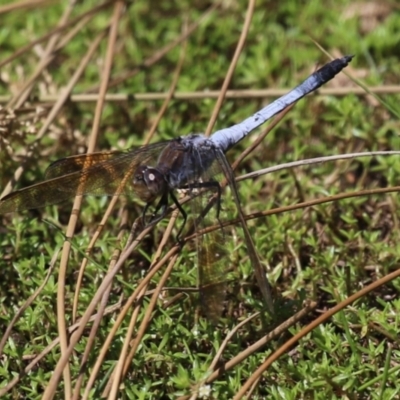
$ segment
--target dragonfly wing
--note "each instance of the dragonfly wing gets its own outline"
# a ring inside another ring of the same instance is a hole
[[[222,245],[224,236],[221,232],[216,231],[197,238],[198,244],[198,271],[200,298],[201,305],[205,314],[212,322],[216,323],[221,315],[224,307],[223,305],[226,296],[227,282],[226,274],[227,270],[227,252]]]
[[[127,152],[97,153],[74,156],[57,161],[50,166],[46,174],[47,180],[28,187],[15,191],[0,199],[0,214],[47,206],[60,203],[76,195],[114,195],[119,188],[118,194],[134,194],[132,186],[128,182],[138,166],[147,164],[155,165],[159,154],[168,142],[151,145]]]
[[[71,174],[42,182],[13,192],[0,199],[0,214],[25,210],[43,207],[49,205],[61,203],[71,197],[71,192],[59,190],[62,185],[71,186],[72,182],[77,182],[79,183],[77,174]]]
[[[222,228],[196,237],[197,252],[198,258],[198,281],[200,296],[200,302],[204,313],[212,322],[216,323],[221,315],[223,310],[227,287],[227,275],[230,268],[228,254],[225,243],[226,239],[226,233]],[[194,197],[190,202],[192,210],[192,215],[196,217],[194,222],[196,231],[200,231],[208,226],[220,223],[217,215],[220,207],[220,199],[218,193],[219,184],[217,179],[218,175],[221,176],[221,169],[218,169],[218,163],[214,162],[208,170],[203,172],[202,180],[196,183],[199,187],[190,188]],[[201,185],[210,181],[215,183],[215,186],[209,185],[202,188]],[[196,191],[202,192],[198,196]]]
[[[127,153],[121,151],[119,152],[102,152],[76,155],[64,158],[56,161],[49,165],[45,173],[45,178],[46,180],[76,172],[78,172],[91,167],[97,164],[114,159],[122,156]]]
[[[216,151],[218,161],[230,186],[242,227],[246,245],[250,260],[254,269],[257,282],[267,308],[272,315],[274,311],[272,292],[271,294],[271,287],[269,283],[264,269],[262,265],[255,246],[249,231],[247,225],[241,205],[233,172],[231,167],[222,151]]]

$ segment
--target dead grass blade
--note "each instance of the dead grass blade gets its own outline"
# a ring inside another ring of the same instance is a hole
[[[227,90],[224,99],[262,99],[277,98],[289,92],[290,88],[285,89],[277,88],[270,88],[266,89],[245,89]],[[122,93],[108,93],[105,98],[107,102],[147,101],[151,102],[160,100],[164,100],[169,97],[169,92],[147,92],[145,93],[134,93],[130,94]],[[321,88],[314,92],[307,95],[307,97],[321,97],[330,96],[341,97],[351,94],[364,97],[369,95],[363,88],[357,87],[343,87],[329,88]],[[220,90],[211,90],[203,91],[175,91],[171,98],[175,100],[191,100],[218,99],[220,95]],[[396,94],[400,94],[400,85],[379,85],[368,87],[368,91],[377,95]],[[70,96],[70,101],[78,103],[91,102],[96,102],[98,95],[94,93],[76,93]],[[53,103],[58,100],[59,95],[55,94],[39,94],[36,100],[40,103]],[[10,96],[4,95],[0,95],[0,104],[10,101]],[[79,23],[84,25],[86,20]],[[69,36],[73,34],[71,29]],[[79,28],[77,26],[74,30]]]
[[[317,303],[313,302],[309,302],[304,308],[281,324],[266,335],[259,339],[258,341],[251,345],[243,351],[239,353],[232,359],[227,362],[222,366],[219,366],[207,379],[206,383],[209,383],[213,381],[223,374],[226,371],[230,370],[241,362],[246,358],[258,351],[260,351],[263,347],[274,339],[277,338],[297,323],[317,307]]]
[[[252,18],[254,11],[255,4],[255,0],[249,0],[244,23],[239,40],[236,47],[235,52],[229,67],[226,75],[218,98],[216,103],[212,114],[207,127],[204,133],[207,136],[209,136],[212,130],[218,116],[220,109],[225,98],[226,92],[228,88],[235,70],[238,61],[241,53],[243,49],[249,31]]]
[[[80,361],[80,369],[75,384],[72,398],[76,399],[80,398],[80,391],[83,381],[84,375],[87,370],[87,365],[90,353],[93,347],[97,333],[106,311],[106,308],[111,290],[111,284],[105,292],[100,302],[96,316],[87,339],[87,345]],[[73,322],[76,319],[79,296],[79,290],[81,287],[85,269],[88,261],[88,257],[85,257],[82,261],[78,276],[77,283],[74,295],[73,310]],[[124,226],[127,226],[128,222],[128,215],[125,209],[122,215],[119,232],[117,238],[117,243],[122,243],[125,232]],[[85,253],[90,253],[92,250],[97,239],[98,238],[105,223],[106,216],[98,227]],[[116,248],[111,259],[109,270],[113,268],[118,259],[120,253],[119,249]]]
[[[67,329],[65,317],[66,316],[65,303],[65,290],[64,286],[65,282],[71,245],[69,238],[72,238],[74,233],[82,200],[82,196],[76,196],[68,225],[66,235],[68,239],[64,243],[61,258],[58,282],[57,307],[57,315],[61,354],[65,354],[68,346]],[[88,149],[88,153],[94,151],[97,140],[102,112],[104,105],[104,97],[107,90],[107,86],[110,76],[117,33],[118,23],[124,4],[118,1],[115,5],[110,27],[108,45],[105,60],[105,64],[102,76],[102,82],[99,94],[99,100],[96,105],[95,114],[91,134],[89,138]],[[65,394],[67,398],[72,398],[72,385],[70,379],[68,364],[66,363],[64,367],[64,376]],[[52,396],[54,393],[49,392],[48,395]]]
[[[68,97],[79,79],[96,50],[101,41],[105,37],[105,32],[98,35],[89,48],[87,54],[83,59],[72,77],[68,83],[62,95],[57,102],[52,108],[41,128],[38,132],[36,136],[35,142],[26,154],[24,163],[16,169],[12,180],[7,184],[0,197],[2,197],[11,192],[13,186],[19,179],[24,171],[28,161],[33,154],[38,142],[41,140],[63,106],[68,99]]]
[[[252,178],[256,178],[267,174],[285,169],[294,168],[303,166],[308,165],[318,164],[330,161],[334,161],[350,159],[354,159],[364,157],[386,156],[393,155],[400,155],[400,151],[373,151],[369,152],[363,152],[342,154],[330,156],[319,157],[310,159],[306,159],[292,162],[279,164],[271,167],[265,168],[246,174],[240,176],[236,178],[237,182]]]
[[[400,186],[392,186],[392,187],[369,189],[338,194],[330,196],[326,196],[319,199],[315,199],[287,206],[283,206],[260,212],[253,213],[244,215],[247,221],[252,219],[266,217],[270,215],[275,215],[318,205],[342,200],[356,197],[360,197],[383,194],[399,192],[400,190]],[[194,234],[189,236],[184,240],[192,240],[198,235],[202,235],[221,228],[221,225],[217,224],[201,230]],[[221,224],[223,228],[230,226],[239,224],[241,219],[237,218]]]
[[[57,346],[59,345],[60,341],[59,337],[55,339],[40,352],[24,369],[24,370],[17,375],[5,386],[0,389],[0,396],[2,396],[8,392],[17,385],[20,380],[26,375],[33,371],[44,358],[47,355]],[[113,313],[118,309],[122,307],[120,302],[106,308],[104,315],[107,315]],[[72,325],[67,329],[70,334],[74,332],[80,324],[79,320],[78,322]],[[97,314],[95,314],[90,317],[90,322],[97,320]]]
[[[35,300],[39,295],[48,281],[50,277],[54,270],[60,250],[57,250],[54,254],[51,261],[47,274],[45,278],[42,283],[35,291],[25,302],[15,314],[1,338],[0,345],[0,358],[3,353],[3,349],[10,335],[15,324],[24,312]],[[2,392],[0,391],[0,397]]]
[[[43,399],[50,399],[56,388],[64,367],[78,342],[83,334],[85,327],[98,304],[107,289],[111,284],[116,275],[122,267],[131,253],[140,242],[145,235],[149,232],[152,227],[150,227],[142,231],[142,232],[135,241],[131,243],[127,250],[122,253],[120,258],[112,270],[108,272],[91,301],[80,321],[80,325],[71,337],[68,348],[64,354],[60,359],[57,365],[46,389]],[[138,286],[135,291],[131,296],[132,302],[136,300],[138,295],[144,287],[148,284],[156,272],[165,265],[168,260],[179,251],[179,246],[174,246],[154,267]]]
[[[175,246],[159,261],[152,266],[149,272],[129,298],[119,314],[115,323],[109,333],[98,356],[95,364],[84,392],[83,398],[88,398],[91,389],[93,385],[106,353],[109,349],[111,342],[129,310],[133,304],[136,304],[137,309],[136,313],[139,312],[141,300],[145,289],[153,277],[166,263],[170,258],[177,254],[179,247]],[[93,310],[98,299],[105,287],[107,287],[111,282],[113,278],[122,266],[126,259],[133,250],[140,242],[145,235],[149,232],[150,228],[143,231],[138,237],[121,256],[121,258],[115,266],[104,279],[99,289],[81,320],[82,325],[75,335],[71,344],[70,351],[72,352],[74,343],[75,343],[79,340],[83,332],[84,326],[87,322],[89,313]]]
[[[36,80],[41,75],[43,71],[54,58],[53,52],[56,46],[62,32],[56,32],[50,39],[40,61],[31,77],[27,80],[19,91],[9,102],[6,107],[16,109],[20,108],[26,101],[30,94]],[[66,8],[65,11],[60,20],[58,26],[62,26],[66,24],[73,10],[74,6],[71,2]]]
[[[277,338],[298,322],[313,310],[314,310],[317,304],[314,302],[309,302],[304,308],[257,341],[238,354],[232,359],[221,365],[218,364],[224,350],[228,343],[238,332],[242,328],[252,320],[260,315],[260,313],[256,313],[250,316],[237,325],[228,333],[215,356],[209,368],[209,374],[204,380],[196,384],[196,387],[211,383],[222,376],[241,362],[254,353],[259,351],[268,344],[268,343]],[[178,400],[182,400],[195,398],[196,393],[194,393],[192,397],[188,396],[179,397]]]
[[[116,194],[112,199],[107,210],[88,247],[87,252],[90,253],[106,222],[118,198],[118,196],[129,177],[128,175],[121,183]],[[172,84],[171,83],[170,93],[172,94],[175,89],[183,63],[186,46],[184,45],[182,49],[181,55]],[[83,277],[83,272],[88,260],[86,257],[82,263],[78,280],[77,288],[75,294],[74,308],[76,311],[79,291]],[[157,126],[161,118],[165,111],[170,100],[168,98],[164,103],[156,119],[150,132],[155,132]],[[101,308],[98,314],[98,323],[94,326],[92,328],[90,336],[94,338],[101,318]],[[86,346],[85,355],[82,360],[82,368],[84,366],[91,349],[92,342]],[[75,396],[79,396],[79,390],[84,371],[81,367],[81,371],[78,382],[75,389]],[[113,256],[113,259],[110,265],[110,269],[112,269],[120,254],[119,250],[116,249]],[[105,294],[102,301],[101,307],[104,308],[106,303],[110,288]],[[161,251],[167,240],[161,242]],[[89,383],[85,391],[87,394],[90,389]],[[171,229],[166,229],[169,235],[172,228],[171,225]],[[146,289],[147,288],[143,288],[143,294]],[[92,377],[97,374],[92,373]],[[151,135],[147,136],[150,140]],[[127,243],[130,244],[130,238]],[[173,218],[172,223],[175,222]]]
[[[3,14],[17,10],[26,9],[45,6],[56,3],[56,1],[54,0],[21,0],[23,1],[16,2],[1,6],[0,9],[0,15]]]
[[[147,59],[139,66],[117,78],[111,79],[108,87],[112,88],[120,84],[126,80],[133,77],[139,73],[144,69],[148,68],[155,64],[159,61],[170,51],[176,47],[184,41],[198,28],[200,24],[204,22],[219,6],[218,2],[216,2],[207,9],[204,13],[197,21],[192,24],[175,40],[158,51],[153,55]],[[90,93],[99,91],[97,86],[86,89],[86,93]]]
[[[104,8],[109,6],[113,4],[116,0],[110,0],[99,5],[94,7],[87,12],[69,21],[67,24],[59,26],[50,31],[46,34],[39,38],[33,41],[19,49],[13,54],[11,56],[0,62],[0,68],[14,60],[27,51],[31,49],[36,45],[50,38],[54,35],[67,29],[71,26],[85,18],[89,15],[93,15]]]
[[[154,292],[145,314],[143,320],[133,344],[130,353],[126,354],[133,334],[136,318],[132,318],[128,328],[128,332],[122,349],[120,358],[117,365],[113,379],[110,381],[112,384],[111,390],[107,397],[110,399],[116,399],[118,395],[120,382],[123,377],[126,373],[134,355],[139,345],[150,322],[151,315],[157,302],[159,295],[175,264],[178,256],[176,253],[171,259]]]
[[[329,320],[334,315],[359,299],[371,292],[397,278],[400,277],[400,268],[395,271],[376,281],[362,289],[338,304],[317,318],[311,323],[302,329],[269,357],[251,376],[241,388],[235,396],[234,400],[242,399],[246,392],[255,383],[274,361],[276,361],[280,356],[284,354],[295,345],[305,336],[321,324]]]

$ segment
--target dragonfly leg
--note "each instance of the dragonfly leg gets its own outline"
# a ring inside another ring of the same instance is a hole
[[[216,214],[217,220],[222,230],[222,224],[219,217],[220,216],[221,206],[222,190],[220,185],[219,182],[211,180],[212,181],[200,182],[196,182],[192,184],[181,187],[183,189],[194,189],[199,188],[197,189],[208,188],[212,188],[216,189],[217,194],[215,202],[217,203],[216,208]],[[215,200],[211,200],[213,205]],[[207,213],[209,209],[210,208],[205,212]]]
[[[218,222],[222,225],[219,218],[221,209],[221,198],[222,194],[221,187],[219,183],[215,181],[210,181],[209,183],[208,181],[210,187],[215,187],[217,190],[217,210],[216,215]]]
[[[180,242],[181,242],[181,237],[180,237],[186,224],[187,220],[187,214],[181,205],[173,192],[171,190],[170,194],[173,201],[182,215],[183,219],[183,222],[181,226],[177,235],[177,241]]]
[[[149,224],[153,224],[158,222],[165,217],[167,209],[168,203],[168,192],[166,191],[161,197],[149,222]],[[146,212],[149,207],[151,203],[147,203],[143,212],[143,220],[145,221]],[[157,213],[160,211],[159,215]]]
[[[174,203],[182,215],[184,220],[182,225],[179,231],[177,236],[177,240],[180,241],[180,236],[185,226],[187,219],[187,214],[182,207],[173,192],[166,191],[161,197],[149,222],[146,225],[146,217],[147,211],[151,204],[151,202],[147,203],[146,204],[143,211],[142,218],[143,224],[144,226],[157,223],[164,218],[167,212],[168,200],[168,195],[170,195]]]
[[[223,229],[223,227],[220,218],[221,205],[222,191],[219,182],[215,181],[210,181],[208,182],[204,182],[208,184],[204,187],[209,187],[216,188],[217,192],[216,203],[216,217],[221,229]]]
[[[146,204],[143,210],[142,215],[142,222],[144,228],[146,225],[146,214],[148,209],[150,205],[150,203],[146,203]]]

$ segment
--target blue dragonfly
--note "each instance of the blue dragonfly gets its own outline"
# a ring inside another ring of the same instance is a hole
[[[333,78],[348,65],[353,56],[345,56],[328,63],[316,71],[297,87],[238,124],[217,131],[209,137],[199,134],[191,134],[125,151],[104,152],[78,155],[59,160],[50,165],[46,172],[45,181],[13,192],[0,199],[0,214],[37,208],[62,202],[76,195],[110,195],[121,194],[136,196],[146,204],[143,211],[143,222],[154,224],[166,216],[171,200],[179,210],[184,220],[178,234],[179,238],[187,218],[187,213],[178,200],[175,194],[176,189],[185,189],[193,193],[192,210],[200,215],[194,219],[194,227],[197,231],[202,227],[210,206],[204,210],[196,198],[210,190],[214,192],[214,202],[209,204],[216,204],[216,216],[219,221],[221,186],[215,177],[222,173],[228,181],[238,209],[250,257],[255,269],[255,274],[263,296],[270,308],[272,301],[267,281],[255,251],[242,213],[232,170],[224,154],[255,129],[277,114],[306,95],[320,87]],[[222,310],[226,286],[227,263],[225,259],[226,252],[219,235],[206,239],[198,239],[199,283],[201,302],[208,317],[216,321]],[[150,216],[147,215],[150,206],[155,207]]]

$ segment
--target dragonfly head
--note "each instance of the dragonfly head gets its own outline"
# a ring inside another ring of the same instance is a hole
[[[168,186],[166,181],[162,173],[156,168],[147,166],[141,165],[136,170],[134,174],[132,184],[137,196],[146,203],[150,203],[158,197],[163,194],[168,190]]]

